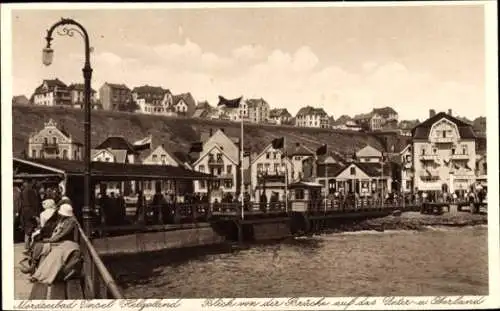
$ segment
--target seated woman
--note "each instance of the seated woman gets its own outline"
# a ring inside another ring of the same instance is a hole
[[[44,210],[40,215],[39,218],[39,227],[32,235],[32,244],[37,240],[37,236],[40,235],[42,229],[46,224],[49,219],[53,216],[56,211],[56,204],[54,200],[52,199],[47,199],[42,202],[42,206]],[[54,228],[52,227],[50,231],[51,232],[52,232]]]
[[[59,219],[53,233],[50,238],[43,239],[40,243],[36,243],[38,247],[33,251],[33,261],[32,268],[37,270],[32,275],[32,281],[37,281],[43,283],[52,284],[61,271],[65,266],[70,258],[76,254],[78,258],[80,254],[79,246],[74,240],[75,236],[74,234],[78,224],[73,212],[71,205],[67,204],[62,204],[58,211]],[[40,263],[38,267],[36,265]]]
[[[50,252],[52,244],[68,240],[70,241],[74,240],[74,233],[77,225],[77,221],[73,213],[71,205],[64,203],[59,208],[57,212],[47,222],[42,229],[37,242],[33,246],[31,253],[30,263],[28,268],[24,269],[24,273],[34,273],[35,270],[42,257],[46,255]]]

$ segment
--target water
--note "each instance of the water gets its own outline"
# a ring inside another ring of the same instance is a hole
[[[487,229],[482,226],[456,229],[436,228],[422,232],[398,231],[378,233],[364,232],[325,235],[308,238],[301,238],[281,243],[255,245],[248,249],[236,252],[200,255],[200,250],[181,251],[162,255],[138,255],[118,258],[108,262],[108,266],[124,290],[125,296],[131,298],[174,298],[250,297],[331,296],[448,295],[488,295]]]

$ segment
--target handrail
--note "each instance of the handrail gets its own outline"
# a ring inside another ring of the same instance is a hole
[[[84,259],[83,272],[85,283],[85,292],[87,295],[87,290],[90,290],[90,298],[97,299],[101,298],[124,299],[121,291],[117,285],[95,249],[79,224],[77,224],[81,249]],[[104,297],[101,297],[100,285],[102,281],[105,290],[104,293]]]

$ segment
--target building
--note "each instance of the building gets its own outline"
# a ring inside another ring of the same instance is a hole
[[[163,115],[167,113],[168,109],[172,106],[173,102],[173,97],[170,90],[159,87],[144,85],[145,86],[135,87],[131,93],[132,99],[136,104],[139,108],[139,112],[147,114],[158,114]]]
[[[293,144],[295,145],[287,146],[286,148],[287,152],[287,156],[288,156],[292,165],[291,179],[290,182],[296,182],[302,180],[304,177],[304,162],[310,159],[314,159],[316,155],[314,151],[304,145],[297,143]]]
[[[412,143],[406,145],[406,147],[402,149],[400,153],[401,173],[401,191],[405,193],[412,192],[414,188],[414,179],[413,160]]]
[[[316,108],[309,106],[301,108],[298,112],[295,121],[295,126],[300,127],[309,127],[324,128],[328,128],[329,119],[327,113],[321,108]]]
[[[476,137],[471,124],[466,123],[456,118],[451,115],[451,110],[447,113],[442,112],[437,114],[432,110],[430,110],[430,117],[425,121],[418,125],[412,130],[413,158],[414,170],[415,174],[414,179],[414,190],[423,191],[447,191],[452,192],[456,190],[460,190],[464,191],[474,183],[476,168]]]
[[[485,153],[477,156],[476,165],[476,173],[475,171],[476,177],[476,182],[480,183],[483,187],[487,187],[487,154]]]
[[[243,102],[241,97],[234,99],[227,99],[222,96],[219,96],[219,102],[217,106],[218,114],[220,119],[235,121],[241,121],[241,118],[246,119],[248,118],[248,113],[247,104],[244,100]]]
[[[263,123],[268,121],[270,116],[270,107],[268,103],[261,98],[259,99],[249,99],[245,101],[247,112],[245,115],[246,119],[253,123]]]
[[[154,149],[142,159],[142,164],[149,165],[165,165],[177,167],[183,167],[189,169],[186,165],[173,154],[167,151],[163,144],[158,146]],[[161,193],[174,194],[176,188],[179,189],[178,185],[176,185],[170,181],[144,181],[143,186],[143,193],[146,198],[151,198],[155,193],[158,189]]]
[[[293,172],[292,163],[289,158],[285,158],[282,149],[274,149],[271,143],[264,148],[260,154],[256,155],[252,158],[250,171],[251,177],[251,188],[254,193],[258,187],[262,188],[265,183],[270,181],[271,179],[281,185],[282,190],[284,190],[286,180],[290,181],[293,180]],[[288,172],[288,176],[285,180],[285,173]],[[253,196],[258,197],[258,194]]]
[[[346,115],[342,115],[342,116],[332,122],[331,123],[331,127],[334,129],[345,130],[356,131],[360,131],[361,127],[350,117]]]
[[[269,113],[269,120],[274,123],[279,125],[286,124],[290,124],[291,122],[292,116],[288,111],[286,108],[278,108],[274,109],[271,109]]]
[[[383,120],[381,116],[377,114],[372,112],[373,113],[359,114],[354,116],[354,120],[362,129],[370,131],[374,131],[381,130],[383,125]]]
[[[398,119],[398,114],[393,108],[389,107],[385,107],[381,108],[374,108],[372,111],[373,114],[378,114],[376,115],[380,116],[383,121],[384,124],[395,122],[396,122],[397,125]]]
[[[71,105],[75,108],[83,108],[84,106],[85,94],[84,88],[84,84],[71,84],[68,88],[68,89],[70,93],[71,101]],[[92,109],[98,109],[100,106],[98,102],[96,94],[98,93],[93,89],[91,89],[91,95],[90,102],[92,106]]]
[[[173,96],[172,109],[177,115],[181,116],[192,117],[196,109],[196,102],[191,94],[192,93],[181,93],[183,94],[175,95]]]
[[[116,110],[125,111],[131,110],[130,105],[132,102],[132,98],[131,91],[126,85],[122,84],[117,84],[105,82],[99,90],[99,98],[101,102],[102,106],[104,110]]]
[[[59,159],[76,160],[81,160],[83,155],[83,147],[82,143],[73,138],[63,127],[59,128],[57,127],[57,123],[50,119],[45,125],[43,129],[36,133],[32,134],[29,138],[28,143],[29,157],[34,159],[39,158]]]
[[[13,96],[12,101],[12,105],[29,105],[30,103],[29,99],[24,95],[21,95],[17,96]]]
[[[136,163],[136,160],[139,154],[131,143],[129,143],[123,136],[111,136],[91,150],[91,162],[132,163]],[[132,182],[105,182],[107,194],[113,193],[117,194],[120,193],[124,195],[128,195],[132,192],[135,192],[135,184]],[[97,188],[96,191],[100,191]]]
[[[420,123],[419,120],[403,120],[399,123],[398,127],[400,131],[400,134],[404,136],[411,137],[411,133],[412,129]]]
[[[71,106],[71,97],[70,92],[67,85],[63,82],[56,78],[51,80],[43,80],[42,84],[36,88],[32,96],[31,100],[34,105],[49,106]]]

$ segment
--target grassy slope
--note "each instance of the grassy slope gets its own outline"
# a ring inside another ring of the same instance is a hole
[[[226,133],[232,136],[240,136],[240,124],[226,121],[166,117],[107,111],[93,111],[92,116],[92,147],[101,142],[109,135],[120,135],[125,137],[130,141],[140,139],[151,133],[154,139],[154,145],[163,144],[171,151],[187,152],[191,142],[198,140],[202,131],[207,131],[211,128],[224,128]],[[300,128],[266,125],[245,124],[245,146],[251,148],[252,152],[259,152],[274,138],[285,136],[289,145],[299,142],[313,148],[318,148],[321,144],[328,143],[330,149],[350,153],[363,147],[368,144],[380,149],[380,142],[373,137],[363,133],[350,132],[337,130]],[[83,112],[75,109],[28,106],[13,106],[13,150],[15,155],[19,155],[22,151],[26,149],[29,135],[35,131],[39,131],[50,118],[54,119],[59,126],[63,126],[74,137],[83,142]]]

